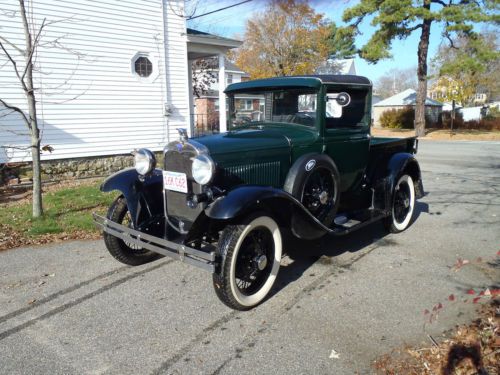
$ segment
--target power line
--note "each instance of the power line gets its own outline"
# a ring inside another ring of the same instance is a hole
[[[222,8],[198,15],[186,18],[188,19],[186,20],[190,20],[198,18],[204,16],[208,15],[224,10],[252,1],[253,0],[246,0],[236,4],[230,5]]]

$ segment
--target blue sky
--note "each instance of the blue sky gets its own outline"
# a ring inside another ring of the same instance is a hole
[[[228,37],[233,37],[241,40],[244,33],[246,20],[251,17],[252,13],[261,9],[265,6],[265,1],[254,1],[190,21],[188,25],[196,29]],[[416,68],[417,62],[417,46],[421,31],[417,30],[411,36],[404,40],[394,40],[392,47],[393,58],[384,60],[376,64],[370,64],[360,58],[356,59],[357,74],[366,76],[375,82],[382,75],[393,68]],[[346,1],[348,0],[326,1],[317,0],[311,2],[311,6],[319,13],[323,13],[327,19],[334,21],[338,25],[342,24],[342,14],[345,9],[356,4],[356,0]],[[196,14],[200,14],[232,4],[237,3],[241,0],[205,0],[197,6]],[[433,24],[431,31],[431,39],[429,51],[429,59],[434,55],[441,41],[441,31],[438,24]],[[357,40],[357,45],[360,46],[369,39],[374,29],[365,20],[360,29],[361,33]]]

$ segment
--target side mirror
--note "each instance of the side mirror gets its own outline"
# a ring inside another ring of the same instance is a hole
[[[342,92],[338,94],[336,100],[339,105],[343,107],[344,107],[350,104],[351,100],[351,98],[349,94],[344,92]]]
[[[344,107],[350,104],[351,100],[351,98],[349,94],[345,92],[341,92],[339,93],[335,93],[327,94],[326,99],[327,103],[328,102],[332,100],[336,101],[336,103],[342,107]]]
[[[339,93],[330,93],[326,95],[326,109],[327,111],[326,116],[332,118],[342,118],[342,108],[350,104],[351,98],[349,94],[345,92],[341,92]]]

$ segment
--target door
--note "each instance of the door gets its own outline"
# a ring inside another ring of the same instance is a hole
[[[370,137],[369,127],[371,114],[370,109],[370,92],[369,87],[351,88],[335,86],[327,86],[324,98],[324,133],[325,152],[334,160],[341,175],[341,182],[340,191],[345,192],[356,188],[363,178],[368,161]],[[349,99],[347,103],[345,95],[339,95],[346,92]]]

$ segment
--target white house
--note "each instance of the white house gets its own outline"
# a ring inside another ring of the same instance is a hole
[[[51,0],[25,0],[36,31],[45,19],[46,25],[35,58],[36,69],[34,76],[37,100],[37,115],[43,136],[41,145],[51,145],[53,153],[42,153],[42,160],[48,160],[126,154],[135,148],[147,147],[153,150],[161,150],[167,142],[178,137],[177,127],[192,129],[192,99],[190,62],[200,57],[223,56],[229,49],[239,46],[240,42],[187,29],[183,11],[184,0],[101,0],[97,1]],[[0,163],[30,160],[29,156],[27,131],[19,115],[0,107]],[[17,59],[22,70],[24,59],[10,44],[23,48],[24,42],[22,25],[17,2],[3,2],[0,14],[0,35],[11,44],[3,43],[8,52]],[[26,100],[13,70],[4,53],[0,49],[0,99],[27,112]],[[223,57],[220,64],[220,74],[224,77],[225,67]],[[222,131],[225,123],[225,109],[221,114]],[[219,95],[224,96],[222,86],[218,91]],[[225,106],[225,100],[221,100],[221,107]]]
[[[316,69],[316,74],[330,74],[353,75],[357,75],[356,67],[354,57],[349,59],[329,59],[322,64],[322,65]]]
[[[415,107],[416,103],[416,91],[412,89],[407,89],[402,92],[373,104],[372,109],[372,120],[375,127],[380,127],[380,117],[385,111],[393,109],[403,109],[409,107]],[[443,104],[430,98],[426,98],[425,105],[425,113],[427,118],[434,123],[438,122],[442,111]]]

